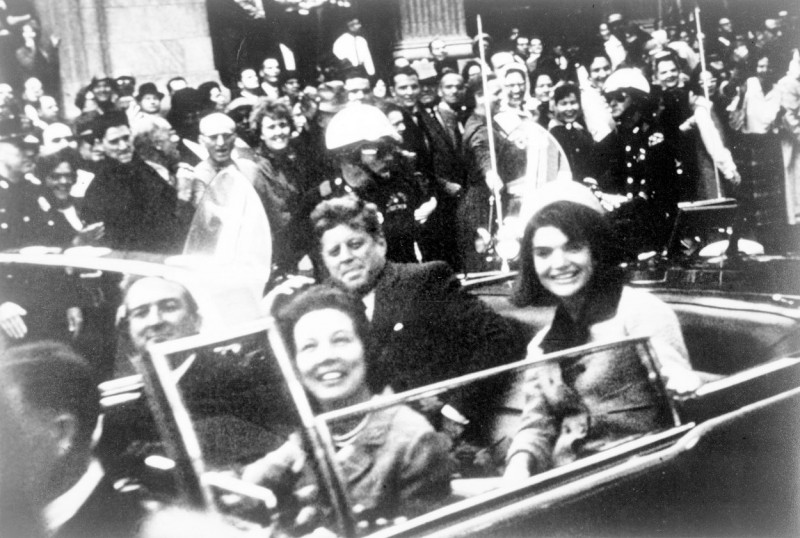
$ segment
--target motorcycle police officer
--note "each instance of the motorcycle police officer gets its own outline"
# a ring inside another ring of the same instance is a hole
[[[675,141],[669,139],[657,125],[652,112],[649,83],[638,69],[622,68],[613,73],[605,83],[604,94],[618,128],[600,141],[595,149],[595,168],[599,170],[597,179],[603,201],[614,208],[613,214],[618,222],[624,248],[632,254],[652,250],[660,251],[667,243],[676,215],[681,181],[688,181],[678,157]]]
[[[398,262],[418,262],[414,244],[419,239],[419,225],[424,222],[436,206],[436,199],[428,194],[427,182],[421,174],[416,173],[400,152],[400,137],[386,116],[376,107],[353,102],[335,115],[332,119],[325,134],[326,146],[338,163],[340,175],[332,180],[324,181],[319,188],[317,201],[354,193],[364,200],[376,204],[383,217],[383,228],[388,246],[387,259]]]

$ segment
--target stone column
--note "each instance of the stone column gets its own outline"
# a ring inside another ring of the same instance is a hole
[[[76,92],[94,76],[111,76],[130,75],[136,77],[137,85],[147,81],[154,81],[164,90],[167,79],[177,75],[185,76],[191,85],[218,78],[214,66],[205,0],[75,0],[68,2],[61,0],[35,0],[45,31],[61,39],[59,54],[64,105],[68,115],[75,115],[73,104]]]
[[[455,57],[463,57],[471,55],[471,41],[466,32],[464,5],[463,0],[400,0],[400,39],[395,48],[395,56],[402,56],[412,60],[429,57],[428,43],[435,38],[442,39],[448,46],[448,55]]]

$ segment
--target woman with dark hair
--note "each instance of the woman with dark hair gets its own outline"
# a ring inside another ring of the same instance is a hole
[[[581,92],[578,86],[569,82],[557,86],[553,92],[552,105],[553,116],[548,126],[549,131],[564,150],[569,163],[573,179],[580,182],[587,177],[595,178],[596,174],[591,157],[595,143],[591,135],[586,128],[581,100]]]
[[[403,404],[331,422],[329,426],[341,471],[351,500],[365,509],[360,517],[366,519],[406,516],[430,509],[430,503],[443,500],[449,492],[448,438],[435,432],[424,417]],[[373,350],[369,324],[361,302],[339,289],[318,284],[301,292],[279,311],[278,322],[293,357],[299,378],[314,404],[324,413],[373,400],[385,387],[371,386],[369,367]],[[301,479],[307,457],[298,435],[292,435],[287,443],[244,469],[243,479],[282,491]]]
[[[464,65],[463,69],[461,70],[461,74],[464,81],[469,84],[470,82],[481,79],[481,74],[482,70],[480,62],[475,60],[468,60]]]
[[[202,109],[203,113],[218,112],[224,112],[229,100],[227,96],[223,91],[219,83],[215,81],[208,81],[199,85],[197,89],[200,94],[202,102]]]
[[[625,286],[623,272],[619,266],[620,256],[611,228],[598,201],[588,189],[576,183],[568,183],[569,187],[553,187],[540,193],[541,206],[526,226],[521,245],[521,265],[512,300],[518,306],[547,302],[557,304],[552,323],[536,335],[528,346],[528,359],[581,345],[635,336],[649,336],[659,372],[666,382],[667,389],[677,393],[688,393],[699,387],[700,379],[691,369],[677,317],[669,307],[649,293]],[[595,354],[558,362],[545,362],[525,372],[524,388],[525,402],[519,427],[507,455],[506,477],[524,477],[596,452],[621,439],[655,430],[669,425],[642,363],[623,352],[614,352],[600,358]]]
[[[550,70],[542,69],[538,69],[530,75],[531,94],[534,99],[534,105],[538,113],[537,122],[547,129],[551,118],[551,101],[556,78]]]

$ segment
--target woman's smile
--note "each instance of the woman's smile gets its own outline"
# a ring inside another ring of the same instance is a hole
[[[536,231],[533,237],[534,264],[537,275],[544,288],[554,295],[564,300],[576,297],[584,291],[594,271],[594,264],[590,249],[587,245],[570,240],[561,230],[553,226],[544,226]]]

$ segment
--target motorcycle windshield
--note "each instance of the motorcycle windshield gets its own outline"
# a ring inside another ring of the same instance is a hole
[[[233,264],[259,275],[264,284],[268,279],[271,266],[272,247],[269,222],[257,193],[248,180],[236,170],[229,167],[219,172],[208,185],[204,194],[197,207],[185,244],[183,254],[191,259],[211,259],[215,263]]]

